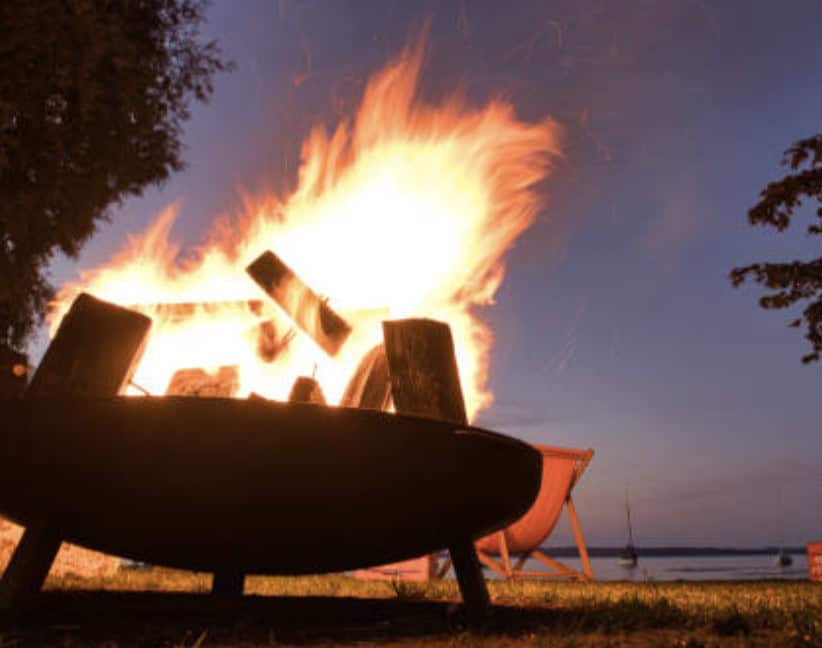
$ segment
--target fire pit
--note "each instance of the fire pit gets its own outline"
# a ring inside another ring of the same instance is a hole
[[[528,510],[540,487],[542,456],[527,444],[468,425],[449,325],[424,318],[383,322],[385,344],[365,356],[347,391],[346,400],[356,407],[327,407],[314,379],[298,378],[291,400],[319,402],[277,402],[258,397],[248,399],[175,396],[137,398],[118,396],[136,368],[151,327],[149,317],[82,294],[68,311],[22,399],[0,401],[7,432],[0,457],[0,513],[28,527],[0,584],[0,607],[15,607],[38,590],[63,539],[96,550],[155,564],[214,573],[214,593],[240,596],[245,574],[301,574],[350,570],[404,559],[449,548],[470,616],[480,618],[488,607],[488,597],[472,541],[517,519]],[[386,406],[386,388],[399,415],[368,408]]]
[[[263,195],[250,201],[242,217],[223,222],[191,256],[169,238],[176,208],[168,207],[142,236],[131,237],[119,255],[60,289],[50,319],[54,338],[21,403],[7,403],[6,419],[15,429],[0,460],[0,510],[30,525],[0,585],[0,608],[39,589],[62,538],[154,563],[215,571],[214,593],[241,593],[244,573],[293,573],[347,569],[392,561],[448,547],[468,610],[483,612],[489,601],[472,541],[527,511],[538,489],[540,457],[526,445],[467,425],[494,400],[487,383],[493,332],[474,310],[491,303],[504,275],[503,255],[535,218],[540,202],[535,191],[558,151],[558,127],[549,119],[527,124],[504,99],[474,111],[454,97],[438,107],[423,103],[415,91],[423,48],[410,48],[367,83],[357,119],[339,124],[333,135],[318,127],[305,142],[297,187],[289,196]],[[125,393],[150,397],[132,401],[116,398]],[[267,401],[312,401],[313,405]]]
[[[169,567],[214,572],[226,569],[255,574],[291,574],[341,571],[409,558],[449,547],[462,538],[480,536],[514,521],[528,509],[540,486],[541,456],[527,444],[484,430],[427,419],[363,410],[249,400],[175,397],[157,398],[23,400],[2,402],[6,430],[0,462],[0,513],[28,527],[47,522],[62,538],[93,549]]]

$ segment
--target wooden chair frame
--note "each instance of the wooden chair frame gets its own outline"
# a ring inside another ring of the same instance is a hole
[[[584,473],[594,454],[592,449],[572,449],[547,446],[535,446],[545,455],[561,456],[575,459],[576,463],[563,506],[567,509],[580,559],[582,563],[582,571],[575,570],[537,548],[521,554],[513,565],[503,530],[497,532],[500,551],[499,560],[483,550],[477,549],[478,557],[483,566],[487,567],[505,579],[532,578],[543,578],[547,579],[589,581],[593,579],[593,573],[579,518],[571,494],[574,487]],[[548,567],[548,571],[523,570],[524,563],[531,557]],[[451,565],[451,561],[449,557],[438,571],[437,576],[444,577]]]

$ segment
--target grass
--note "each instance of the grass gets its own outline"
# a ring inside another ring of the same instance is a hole
[[[137,646],[185,647],[314,645],[465,646],[556,646],[564,648],[594,646],[669,646],[685,648],[716,646],[822,646],[822,585],[803,581],[632,583],[557,583],[530,581],[488,583],[495,609],[485,628],[475,632],[465,629],[457,587],[453,580],[418,583],[367,582],[340,575],[297,577],[248,577],[245,596],[241,601],[219,601],[203,595],[210,589],[210,576],[155,569],[146,571],[123,570],[111,579],[89,580],[74,578],[51,579],[33,608],[20,616],[0,618],[0,648],[31,646],[95,646],[110,648]]]

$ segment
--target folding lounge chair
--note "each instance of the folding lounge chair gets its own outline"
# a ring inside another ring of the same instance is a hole
[[[534,445],[543,455],[543,472],[541,489],[532,507],[523,517],[507,528],[478,540],[476,546],[479,558],[483,565],[494,571],[504,578],[535,577],[575,580],[591,580],[593,576],[587,550],[571,494],[572,489],[582,475],[593,455],[593,450],[571,449]],[[552,532],[564,507],[567,508],[583,569],[579,571],[574,570],[540,550],[540,546]],[[528,558],[533,558],[544,564],[549,570],[531,571],[522,569]],[[439,570],[439,576],[443,576],[450,566],[450,559]],[[512,567],[511,556],[519,556],[516,562]]]

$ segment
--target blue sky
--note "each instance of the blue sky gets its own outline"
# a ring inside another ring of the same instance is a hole
[[[195,244],[214,216],[238,207],[241,187],[286,189],[294,184],[299,143],[315,122],[335,123],[335,106],[355,107],[358,87],[429,20],[430,29],[421,94],[433,101],[461,83],[472,102],[481,103],[502,92],[511,98],[521,119],[555,118],[566,130],[565,158],[545,185],[546,207],[508,256],[508,271],[496,305],[482,312],[496,332],[491,384],[498,401],[478,423],[535,442],[594,448],[597,455],[577,490],[577,504],[589,544],[624,542],[623,490],[629,488],[639,544],[798,544],[822,539],[822,424],[819,407],[822,365],[801,366],[805,343],[787,324],[789,313],[760,311],[755,288],[733,290],[726,278],[732,266],[765,259],[809,258],[820,255],[820,242],[805,238],[799,227],[782,235],[748,227],[745,214],[766,182],[781,175],[780,154],[794,141],[822,130],[822,4],[815,2],[588,2],[404,1],[214,0],[205,30],[238,65],[233,73],[219,77],[211,104],[195,107],[185,132],[187,170],[116,209],[76,262],[56,259],[52,274],[56,284],[75,277],[78,269],[104,262],[130,232],[140,231],[165,204],[183,199],[175,236]],[[569,529],[559,528],[555,541],[570,541]]]

